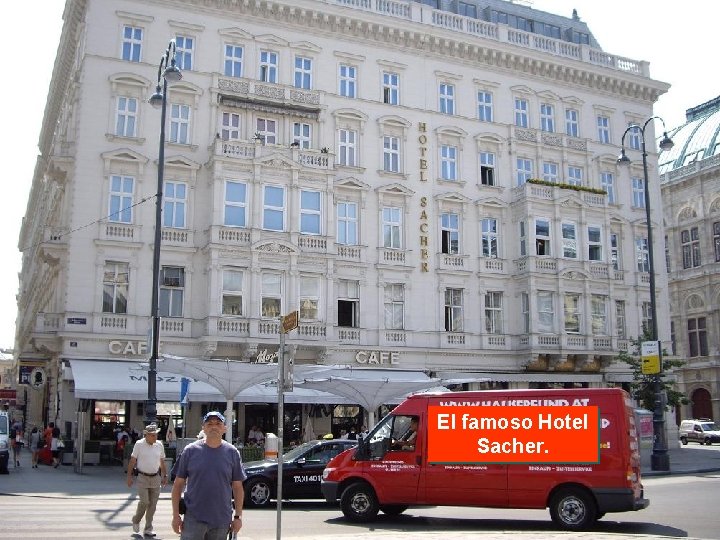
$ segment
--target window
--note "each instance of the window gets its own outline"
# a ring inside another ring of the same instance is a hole
[[[230,45],[225,44],[224,75],[232,77],[243,77],[243,56],[244,50],[242,46]]]
[[[344,64],[339,65],[339,95],[350,98],[356,98],[357,71],[357,67]]]
[[[671,354],[673,355],[677,355],[677,342],[675,329],[675,325],[674,321],[670,321],[670,328],[671,350]]]
[[[681,240],[682,250],[683,268],[686,269],[700,266],[701,263],[699,237],[699,231],[698,227],[694,227],[687,230],[682,230],[680,234]]]
[[[459,1],[458,4],[458,14],[469,17],[477,18],[477,6],[473,4],[465,2]]]
[[[400,156],[399,151],[399,138],[392,136],[383,136],[383,165],[384,171],[397,173],[400,171],[399,160]]]
[[[610,143],[610,121],[608,117],[604,116],[597,116],[598,141],[601,143],[608,144]]]
[[[580,295],[571,293],[566,293],[564,296],[564,328],[566,333],[580,333],[581,329]]]
[[[312,59],[300,56],[295,56],[294,79],[294,85],[296,88],[307,89],[312,89]]]
[[[129,176],[111,175],[110,182],[108,221],[122,223],[132,223],[133,217],[133,204],[134,178]]]
[[[542,333],[553,333],[555,329],[554,304],[553,293],[548,291],[538,291],[537,296],[538,326],[538,331]]]
[[[529,128],[528,111],[528,101],[525,99],[515,98],[514,102],[515,106],[514,112],[515,116],[515,125],[522,128]]]
[[[102,313],[127,314],[127,302],[129,278],[129,264],[120,262],[105,262],[103,278],[103,304]]]
[[[592,295],[591,298],[592,335],[608,335],[607,324],[607,297],[599,295]]]
[[[395,207],[385,207],[382,209],[383,231],[383,247],[393,249],[401,249],[402,209]]]
[[[576,224],[572,222],[563,222],[561,225],[562,236],[563,258],[577,258],[577,243]]]
[[[566,135],[573,137],[579,137],[579,114],[577,110],[573,109],[568,109],[565,111],[566,131]]]
[[[652,311],[650,302],[642,302],[641,309],[641,331],[646,334],[650,334],[652,327]]]
[[[244,275],[242,271],[237,270],[225,269],[222,275],[222,302],[221,311],[222,315],[239,316],[243,315],[243,281]]]
[[[455,89],[454,85],[444,83],[439,84],[439,111],[444,114],[455,115]]]
[[[635,247],[637,264],[637,268],[638,272],[649,272],[649,259],[648,242],[646,237],[635,237]]]
[[[309,149],[311,146],[311,125],[306,123],[294,122],[293,125],[293,143],[297,143],[298,147],[304,149]]]
[[[526,225],[524,221],[520,221],[519,224],[519,228],[520,240],[519,244],[520,248],[520,256],[527,256],[526,231]]]
[[[631,149],[637,150],[641,150],[640,128],[636,126],[635,128],[628,131],[628,135],[629,139],[628,142]],[[629,123],[628,126],[629,127],[633,125],[633,123]]]
[[[304,234],[310,234],[319,235],[321,232],[321,192],[315,191],[301,190],[300,199],[300,232]]]
[[[175,39],[176,47],[176,64],[179,69],[188,71],[193,69],[193,60],[194,38],[185,36],[178,35]]]
[[[616,334],[619,339],[626,339],[627,337],[626,326],[625,301],[617,300],[615,302],[616,330]]]
[[[612,266],[614,270],[622,270],[622,261],[621,256],[619,235],[616,233],[610,233],[610,254]]]
[[[314,321],[319,319],[319,308],[320,286],[320,281],[318,277],[300,276],[300,299],[299,316],[301,320],[309,320]]]
[[[493,94],[487,91],[478,91],[477,94],[478,118],[480,121],[489,122],[493,122]]]
[[[554,111],[554,107],[549,104],[543,103],[540,107],[540,112],[541,130],[547,132],[555,132]]]
[[[487,292],[484,297],[485,311],[485,329],[487,334],[503,334],[503,326],[502,322],[503,318],[502,307],[502,292]]]
[[[121,56],[123,60],[134,62],[141,62],[141,53],[143,34],[143,29],[141,28],[128,25],[123,26],[123,35]]]
[[[609,204],[616,204],[614,185],[614,177],[612,173],[608,172],[601,172],[601,185],[602,189],[606,192]]]
[[[129,97],[119,96],[117,99],[116,124],[115,135],[123,137],[136,137],[136,125],[138,109],[137,106],[137,99]]]
[[[277,124],[275,120],[264,118],[257,118],[256,123],[256,135],[259,135],[264,144],[277,144]]]
[[[185,283],[185,273],[184,268],[168,266],[164,266],[161,270],[159,298],[159,311],[161,317],[172,317],[174,318],[183,317],[183,302]]]
[[[394,105],[399,105],[399,76],[397,73],[387,72],[382,72],[382,95],[383,103]]]
[[[442,145],[440,149],[441,167],[441,179],[449,181],[455,181],[458,179],[457,172],[457,146]]]
[[[644,179],[636,177],[631,177],[632,187],[633,201],[632,206],[635,208],[645,208],[645,194]]]
[[[231,113],[223,112],[222,115],[221,136],[222,140],[236,140],[240,138],[240,115],[236,113]]]
[[[583,186],[583,169],[580,167],[572,166],[568,166],[568,184],[578,186]]]
[[[671,259],[669,242],[668,235],[664,235],[664,252],[665,256],[666,272],[669,274],[671,271]]]
[[[267,230],[281,231],[285,230],[284,222],[285,206],[285,188],[278,186],[264,186],[263,209],[263,228]]]
[[[463,290],[461,289],[449,288],[445,290],[445,295],[444,318],[445,331],[450,332],[463,332]]]
[[[556,163],[548,162],[543,162],[543,180],[555,183],[557,183],[558,179],[558,166]]]
[[[351,202],[339,202],[337,205],[337,243],[345,245],[358,245],[358,207],[357,203]]]
[[[516,158],[517,176],[517,185],[520,186],[525,184],[527,180],[532,179],[533,169],[533,164],[530,159],[520,158]]]
[[[535,230],[536,252],[537,255],[546,256],[551,255],[551,248],[550,237],[551,233],[550,228],[550,221],[546,219],[535,219]]]
[[[278,273],[264,272],[261,276],[261,317],[266,318],[279,318],[282,312],[282,276]]]
[[[587,229],[588,239],[588,261],[602,261],[603,259],[602,237],[601,226],[588,225]]]
[[[337,325],[340,327],[350,327],[355,328],[359,327],[359,281],[339,280],[338,285],[338,300],[337,313],[338,318]]]
[[[190,138],[189,126],[190,122],[190,106],[188,105],[173,103],[175,104],[171,104],[170,121],[170,129],[169,142],[180,144],[190,144]]]
[[[384,306],[385,328],[399,330],[404,328],[404,284],[385,284],[384,291]]]
[[[457,214],[451,213],[443,213],[441,216],[441,252],[445,254],[459,254],[459,218]]]
[[[522,326],[522,332],[526,334],[530,332],[530,312],[529,297],[528,293],[523,292],[520,296],[521,300]]]
[[[481,253],[483,257],[498,258],[498,233],[497,220],[493,218],[485,218],[481,220]]]
[[[345,129],[339,129],[339,136],[338,152],[339,156],[339,164],[345,166],[357,166],[357,152],[356,148],[357,140],[357,131]]]
[[[482,185],[493,186],[495,185],[495,154],[487,152],[480,152],[480,169],[481,183]]]
[[[181,182],[171,181],[166,181],[164,185],[163,210],[162,216],[163,218],[163,227],[174,228],[186,228],[186,222],[187,190],[187,184]]]
[[[689,318],[687,321],[688,332],[689,354],[690,357],[704,356],[708,356],[708,347],[706,327],[706,317],[699,317],[697,318]]]
[[[240,227],[246,227],[247,188],[247,184],[233,181],[225,181],[224,219],[223,224],[227,226]]]
[[[277,83],[278,55],[276,52],[268,51],[260,51],[259,76],[259,80],[263,82],[273,83]]]
[[[715,262],[720,262],[720,222],[713,222],[713,241],[715,257]]]

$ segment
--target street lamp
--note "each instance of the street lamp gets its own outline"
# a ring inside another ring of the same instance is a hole
[[[176,65],[176,48],[175,41],[171,40],[159,63],[156,90],[154,94],[148,100],[153,107],[161,109],[161,118],[159,148],[154,239],[153,250],[152,283],[151,310],[152,317],[151,348],[148,376],[148,395],[145,408],[145,419],[147,423],[154,423],[157,418],[157,393],[156,389],[157,369],[157,361],[159,353],[159,340],[160,326],[159,303],[160,249],[161,249],[162,209],[165,149],[165,133],[167,98],[168,86],[182,79],[182,73]]]
[[[629,166],[630,161],[625,152],[624,140],[629,131],[636,131],[640,134],[644,179],[644,197],[646,217],[648,252],[651,317],[651,340],[658,344],[658,352],[660,359],[660,372],[653,375],[653,388],[655,399],[655,404],[653,414],[653,429],[654,433],[653,452],[651,458],[651,469],[657,471],[668,471],[670,467],[667,440],[667,435],[665,429],[665,398],[661,381],[662,365],[662,348],[658,342],[658,332],[653,242],[652,231],[646,143],[645,130],[650,122],[655,119],[660,120],[663,126],[663,137],[659,144],[661,150],[670,150],[674,145],[673,141],[668,137],[663,119],[653,115],[642,125],[631,123],[623,134],[621,141],[621,153],[617,160],[618,165]]]

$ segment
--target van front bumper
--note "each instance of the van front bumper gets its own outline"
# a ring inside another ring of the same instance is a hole
[[[599,512],[604,513],[634,511],[643,509],[649,507],[649,499],[643,498],[641,493],[641,498],[635,498],[632,489],[626,488],[614,489],[610,488],[592,489],[597,502]]]
[[[334,481],[321,480],[321,491],[323,495],[327,502],[331,503],[335,503],[338,498],[339,483]]]

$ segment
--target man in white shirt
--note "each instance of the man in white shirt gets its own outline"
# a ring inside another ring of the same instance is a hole
[[[161,487],[167,484],[167,473],[164,460],[165,456],[163,443],[157,440],[158,428],[156,424],[150,424],[144,428],[144,438],[140,439],[135,443],[127,470],[127,484],[130,488],[133,483],[133,470],[136,466],[138,472],[137,483],[137,488],[139,500],[136,512],[132,520],[133,532],[139,533],[141,520],[145,515],[144,537],[154,537],[152,523],[160,493]]]

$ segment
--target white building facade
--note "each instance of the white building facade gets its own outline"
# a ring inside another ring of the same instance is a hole
[[[286,340],[297,363],[368,365],[423,371],[439,377],[475,379],[474,387],[565,385],[602,386],[630,381],[629,369],[612,361],[650,318],[647,239],[641,170],[624,171],[615,165],[624,128],[652,115],[652,104],[669,86],[650,78],[648,64],[603,52],[583,22],[500,1],[468,2],[462,13],[416,2],[348,0],[236,1],[69,0],[40,141],[41,149],[20,240],[23,251],[16,348],[21,369],[42,365],[49,375],[43,405],[45,418],[72,421],[75,411],[72,360],[131,361],[147,359],[160,114],[146,102],[156,87],[158,61],[172,38],[183,78],[168,91],[160,294],[162,351],[180,356],[256,360],[278,350],[278,317],[299,309],[300,325]],[[142,409],[121,400],[108,408],[123,411],[118,423],[136,420]],[[662,228],[660,192],[650,185],[654,227]],[[667,299],[666,273],[657,273],[659,306]],[[660,338],[669,341],[669,319],[661,309]],[[639,146],[630,143],[629,157],[640,164]]]

